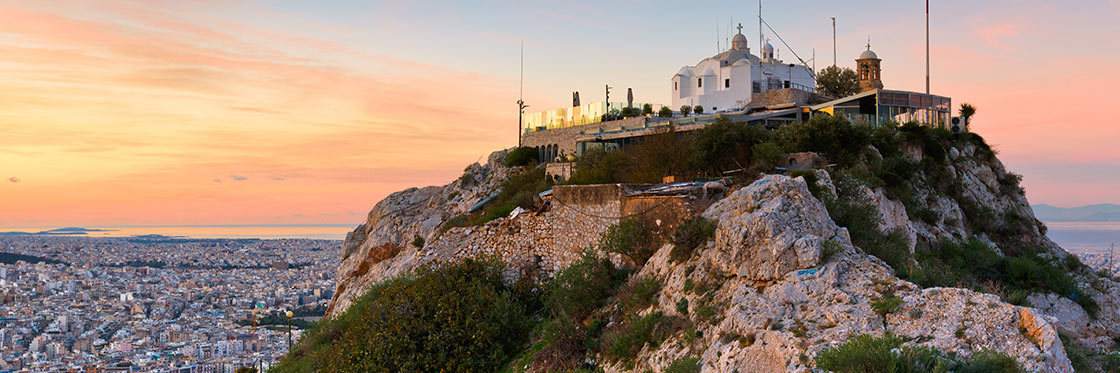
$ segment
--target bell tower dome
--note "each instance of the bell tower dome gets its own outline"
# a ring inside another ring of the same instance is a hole
[[[867,48],[856,60],[857,64],[857,74],[861,92],[877,89],[881,89],[884,87],[881,81],[881,60],[877,56],[870,48],[870,43],[868,43]]]

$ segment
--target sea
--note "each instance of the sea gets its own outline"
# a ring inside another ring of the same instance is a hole
[[[1104,252],[1113,244],[1120,248],[1120,222],[1044,222],[1048,228],[1047,236],[1068,251],[1075,253],[1088,252]]]
[[[193,225],[171,226],[88,226],[77,229],[59,232],[48,236],[89,237],[114,237],[159,236],[206,239],[228,238],[232,239],[243,238],[274,239],[313,239],[342,240],[357,226],[349,224],[324,224],[322,225]],[[0,227],[0,236],[7,232],[20,232],[35,233],[67,228],[69,227]]]

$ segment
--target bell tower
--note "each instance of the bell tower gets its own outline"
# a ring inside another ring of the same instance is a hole
[[[877,56],[870,48],[870,42],[868,42],[867,49],[861,54],[857,60],[857,74],[861,92],[877,89],[881,89],[884,87],[881,81],[881,60]]]

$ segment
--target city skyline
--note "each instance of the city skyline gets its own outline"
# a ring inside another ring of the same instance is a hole
[[[0,173],[0,226],[359,223],[373,203],[393,192],[415,186],[444,184],[458,177],[463,167],[494,150],[515,145],[519,43],[525,42],[525,99],[533,111],[566,106],[575,90],[588,102],[602,99],[602,84],[634,89],[635,101],[669,103],[669,80],[676,69],[715,54],[741,21],[751,49],[758,48],[756,4],[704,2],[695,7],[725,11],[681,15],[678,4],[663,2],[611,3],[577,2],[535,7],[514,7],[515,3],[417,5],[406,2],[337,1],[325,6],[297,2],[216,1],[203,3],[106,1],[65,1],[25,4],[0,0],[0,106]],[[964,101],[979,107],[974,129],[997,147],[1008,170],[1022,174],[1030,203],[1064,206],[1120,202],[1120,153],[1113,146],[1120,133],[1097,108],[1117,95],[1109,88],[1119,83],[1120,53],[1103,47],[1119,27],[1109,21],[1120,13],[1120,1],[1099,0],[1071,7],[1043,2],[934,2],[932,11],[932,93],[953,97],[954,109]],[[840,5],[812,0],[764,4],[763,15],[803,59],[815,50],[817,70],[832,64],[832,16],[838,21],[837,64],[851,68],[868,39],[883,61],[883,81],[890,88],[924,91],[924,2],[861,1]],[[782,59],[794,62],[792,54],[767,30]]]

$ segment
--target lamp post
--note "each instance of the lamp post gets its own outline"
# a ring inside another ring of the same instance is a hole
[[[285,314],[287,317],[288,340],[288,348],[289,354],[291,347],[292,343],[291,328],[291,320],[294,315],[293,311],[288,310]]]

